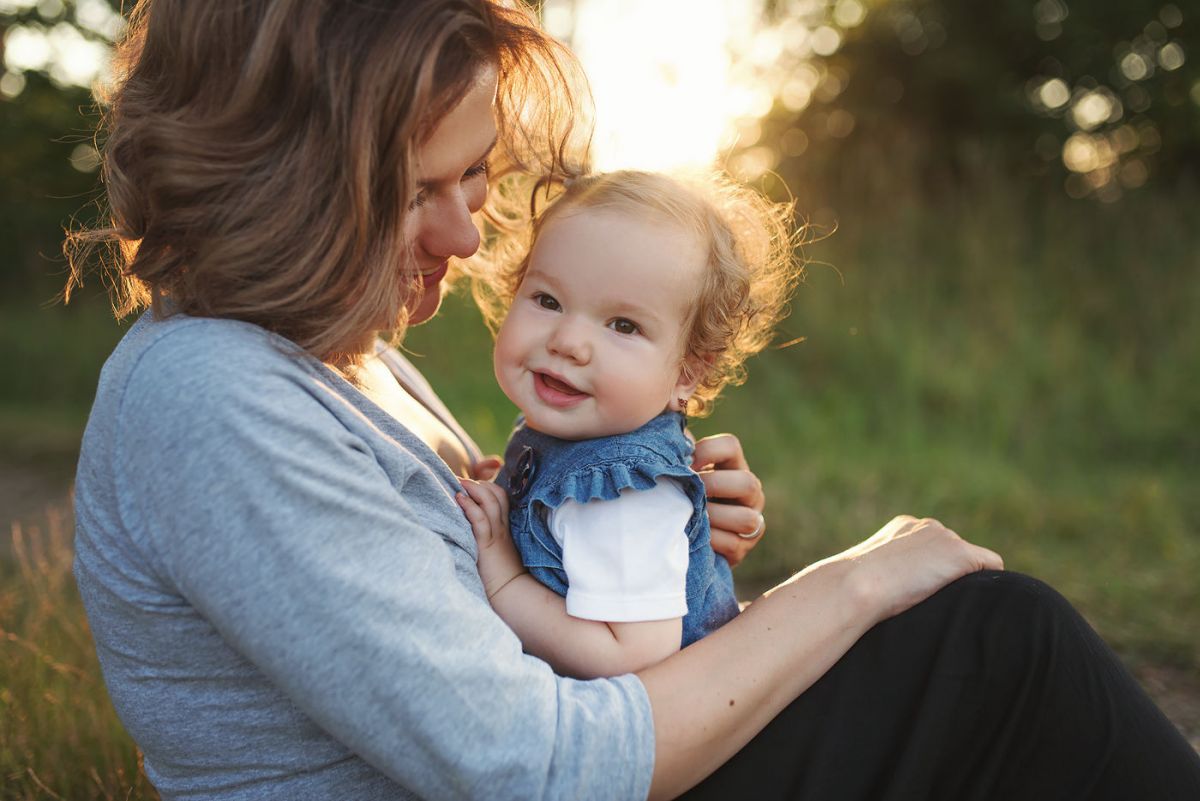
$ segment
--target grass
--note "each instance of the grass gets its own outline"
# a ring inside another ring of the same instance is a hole
[[[1194,492],[1200,447],[1200,232],[1189,217],[1197,199],[1189,195],[1136,194],[1111,207],[1035,195],[999,177],[967,194],[932,198],[885,192],[831,204],[847,210],[836,234],[807,248],[813,263],[780,339],[806,336],[804,343],[765,353],[751,364],[748,384],[729,391],[712,418],[696,422],[698,434],[735,430],[767,487],[769,534],[737,573],[747,592],[862,538],[899,511],[936,515],[964,534],[1003,553],[1009,567],[1044,577],[1074,601],[1129,661],[1173,666],[1195,676],[1200,670],[1200,494]],[[61,516],[39,531],[18,529],[12,547],[0,551],[0,798],[152,798],[106,699],[69,573],[69,527]],[[103,355],[121,334],[95,301],[76,309],[38,310],[4,301],[0,310],[0,350],[20,367],[18,380],[0,386],[0,437],[22,465],[69,464]],[[500,451],[514,411],[493,384],[487,333],[465,301],[452,299],[439,319],[414,331],[406,345],[467,428],[491,451]]]
[[[5,558],[0,558],[0,799],[7,801],[42,799],[120,799],[128,801],[158,798],[140,769],[137,751],[119,724],[103,686],[98,662],[71,572],[70,528],[61,511],[52,511],[44,525],[28,529],[14,523]]]

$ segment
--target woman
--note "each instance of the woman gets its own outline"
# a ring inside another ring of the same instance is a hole
[[[420,379],[375,337],[434,315],[450,260],[471,257],[481,242],[470,217],[486,204],[489,162],[539,172],[562,170],[571,151],[569,63],[522,12],[481,0],[361,0],[354,2],[142,0],[123,44],[104,157],[113,228],[79,236],[74,243],[119,242],[124,309],[151,304],[105,365],[83,446],[77,481],[77,576],[113,702],[145,754],[146,773],[166,798],[670,798],[687,791],[711,798],[1088,797],[1190,797],[1200,781],[1196,757],[1065,602],[1037,582],[981,569],[1000,567],[1000,559],[932,521],[898,517],[861,545],[797,574],[716,633],[640,674],[587,682],[563,679],[529,656],[489,608],[476,572],[472,532],[454,502],[455,472],[486,475],[496,464],[480,458]],[[732,437],[701,444],[711,493],[736,501],[712,522],[726,543],[755,528],[763,498]]]

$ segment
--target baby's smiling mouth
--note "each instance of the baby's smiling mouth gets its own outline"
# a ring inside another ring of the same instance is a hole
[[[567,383],[548,374],[543,372],[536,373],[545,385],[550,388],[566,395],[580,395],[587,394]]]

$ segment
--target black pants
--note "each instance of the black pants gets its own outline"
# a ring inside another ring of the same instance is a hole
[[[809,801],[895,801],[902,799],[1037,801],[1079,800],[1200,801],[1200,758],[1070,604],[1045,584],[1019,574],[987,572],[961,578],[918,606],[873,628],[826,674],[715,774],[683,797],[687,799],[805,799]]]

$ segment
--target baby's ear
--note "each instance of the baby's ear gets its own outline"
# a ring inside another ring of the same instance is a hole
[[[689,354],[684,357],[681,364],[679,377],[675,389],[675,396],[680,397],[690,397],[695,391],[698,385],[703,379],[712,365],[714,357]]]

